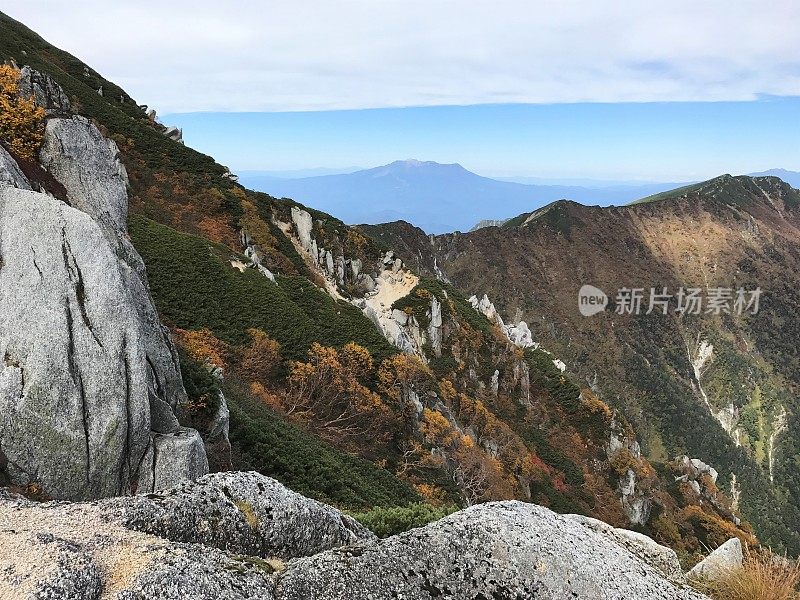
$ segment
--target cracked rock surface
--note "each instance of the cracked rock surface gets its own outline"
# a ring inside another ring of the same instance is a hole
[[[5,473],[10,481],[22,485],[37,482],[48,496],[69,499],[86,499],[129,493],[146,481],[172,484],[204,474],[205,453],[200,439],[187,457],[198,456],[172,465],[166,477],[160,470],[179,438],[162,440],[163,436],[152,432],[151,402],[176,403],[178,397],[169,398],[167,384],[180,385],[179,373],[159,324],[143,321],[134,298],[127,267],[119,258],[96,222],[86,214],[46,195],[10,187],[0,187],[0,440]],[[170,433],[192,435],[181,428],[172,416]],[[161,343],[160,355],[152,355],[152,346]],[[162,451],[151,452],[157,441]]]
[[[291,491],[273,479],[254,472],[229,472],[211,474],[163,493],[112,499],[101,502],[102,507],[128,527],[175,541],[200,543],[241,554],[285,559],[315,554],[321,551],[374,538],[373,534],[354,519],[326,505]]]
[[[0,151],[0,482],[22,485],[37,484],[47,496],[63,499],[89,499],[162,489],[206,474],[208,465],[202,441],[196,431],[180,427],[174,411],[186,400],[177,354],[167,333],[159,321],[149,290],[143,262],[127,238],[127,177],[114,144],[105,139],[93,124],[81,117],[62,114],[70,108],[59,95],[60,89],[49,77],[29,71],[37,102],[55,114],[47,123],[40,162],[66,191],[66,203],[45,192],[32,192],[11,155]]]
[[[216,600],[220,598],[231,600],[273,600],[272,568],[266,562],[229,554],[199,545],[174,543],[154,536],[128,530],[122,524],[110,522],[98,505],[59,503],[36,504],[0,493],[0,597],[9,600],[49,599],[58,600],[139,600],[148,599],[171,600]]]

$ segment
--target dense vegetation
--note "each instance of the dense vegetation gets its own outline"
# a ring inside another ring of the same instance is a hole
[[[499,227],[467,234],[438,236],[428,245],[437,264],[458,287],[489,296],[505,315],[517,314],[528,322],[535,338],[574,369],[582,382],[591,382],[607,402],[630,420],[649,459],[658,467],[683,454],[702,459],[719,470],[718,489],[739,496],[740,515],[752,523],[762,540],[779,551],[800,554],[800,452],[800,404],[797,400],[800,377],[797,354],[800,256],[797,251],[800,192],[774,177],[740,177],[722,176],[633,206],[600,208],[561,202],[564,211],[547,217],[547,211],[523,226],[530,212]],[[623,287],[670,288],[707,286],[764,290],[758,315],[675,315],[618,316],[614,312],[613,290]],[[582,282],[597,285],[611,294],[609,311],[588,320],[575,310],[575,293]],[[698,379],[692,364],[701,342],[715,346]],[[552,464],[553,454],[540,444],[537,453]],[[672,500],[679,502],[682,491],[673,489]],[[570,444],[554,443],[562,453]],[[676,536],[661,528],[666,539]]]
[[[307,496],[345,508],[358,509],[377,507],[397,507],[419,502],[420,497],[411,487],[369,461],[337,450],[286,421],[236,386],[225,386],[225,391],[231,412],[231,437],[233,446],[234,468],[244,470],[255,470],[274,477],[292,489]]]
[[[232,344],[242,344],[249,341],[248,329],[259,328],[281,344],[283,357],[287,359],[302,359],[314,341],[337,347],[353,340],[369,349],[373,356],[379,360],[396,353],[361,311],[348,303],[335,301],[305,278],[297,276],[277,276],[277,285],[254,269],[246,269],[242,272],[231,266],[230,261],[243,258],[227,248],[194,235],[181,233],[137,215],[132,215],[130,221],[131,238],[147,265],[150,287],[160,313],[170,325],[184,329],[208,329],[219,339]]]
[[[353,513],[353,517],[380,537],[387,537],[419,527],[440,519],[456,511],[456,506],[435,507],[424,503],[414,503],[404,507],[378,508],[365,512]]]

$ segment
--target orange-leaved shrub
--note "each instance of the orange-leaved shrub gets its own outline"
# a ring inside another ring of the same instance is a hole
[[[44,123],[45,113],[43,109],[36,106],[33,98],[25,98],[20,95],[19,87],[20,71],[11,65],[0,65],[0,141],[13,153],[26,160],[35,160],[44,138]]]
[[[308,352],[308,362],[293,361],[290,365],[289,390],[282,408],[283,412],[326,439],[338,440],[355,439],[368,433],[378,436],[389,430],[386,425],[392,418],[391,412],[378,395],[364,384],[375,374],[373,360],[367,349],[355,343],[349,343],[339,349],[325,346],[314,342]]]

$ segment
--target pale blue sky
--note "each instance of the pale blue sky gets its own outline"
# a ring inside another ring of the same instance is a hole
[[[797,0],[670,0],[269,0],[170,0],[137,0],[4,0],[2,9],[124,87],[139,102],[150,106],[184,128],[186,141],[235,168],[268,170],[317,167],[370,166],[410,157],[462,164],[481,173],[554,177],[697,179],[728,171],[749,171],[775,167],[800,169],[797,140],[800,88],[800,5]]]
[[[200,113],[167,115],[164,121],[183,127],[186,142],[236,170],[249,169],[282,170],[313,167],[378,166],[398,159],[415,158],[446,163],[458,162],[473,171],[490,176],[530,175],[546,177],[585,177],[605,179],[643,179],[669,181],[705,179],[725,172],[744,173],[778,167],[800,171],[800,97],[783,97],[744,102],[699,102],[468,106],[283,113]]]

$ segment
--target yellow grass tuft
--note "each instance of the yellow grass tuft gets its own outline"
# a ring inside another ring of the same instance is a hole
[[[248,503],[244,501],[236,500],[235,499],[234,503],[240,511],[244,515],[245,519],[249,526],[253,529],[258,529],[259,521],[258,523],[258,518],[252,506]]]
[[[717,580],[694,583],[699,590],[716,600],[800,600],[800,561],[792,561],[767,552],[750,552],[740,568],[732,569]]]

